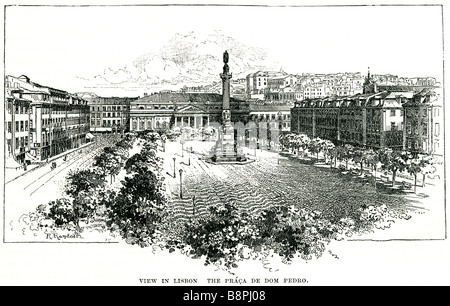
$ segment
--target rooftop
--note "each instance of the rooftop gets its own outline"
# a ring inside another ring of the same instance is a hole
[[[184,103],[188,102],[201,103],[222,103],[223,99],[222,94],[212,93],[197,93],[175,92],[161,92],[145,96],[131,102],[132,104],[147,103]],[[235,99],[237,98],[230,97],[230,102],[244,102],[243,100]]]

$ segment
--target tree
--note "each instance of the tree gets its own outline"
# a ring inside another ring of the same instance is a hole
[[[374,176],[375,180],[374,181],[376,186],[377,169],[379,162],[380,164],[379,156],[378,152],[376,152],[372,149],[366,149],[364,152],[364,159],[371,167],[374,172]]]
[[[105,175],[110,175],[110,182],[111,184],[116,175],[120,172],[121,168],[121,161],[122,161],[120,156],[116,154],[116,151],[111,148],[106,147],[102,153],[94,158],[94,166],[98,167]]]
[[[353,162],[360,165],[360,173],[362,176],[363,172],[363,165],[365,161],[364,152],[365,152],[364,149],[358,148],[357,148],[353,150],[352,159]]]
[[[139,153],[137,153],[132,156],[126,161],[125,166],[127,173],[134,172],[139,173],[143,173],[149,171],[157,172],[161,171],[163,166],[162,163],[162,159],[156,155],[156,151],[154,150],[144,151],[144,150]]]
[[[316,155],[317,160],[319,160],[319,154],[322,150],[322,144],[323,140],[317,137],[312,139],[311,140],[308,146],[308,150],[313,154],[317,154]]]
[[[79,228],[79,221],[82,219],[86,219],[88,220],[93,217],[96,213],[97,209],[99,206],[99,194],[95,190],[82,191],[74,197],[72,202],[74,217],[74,221]]]
[[[302,150],[302,155],[304,154],[305,150],[309,149],[310,143],[311,143],[311,139],[305,134],[293,134],[295,135],[290,139],[291,145],[296,151],[297,149],[297,155],[299,155],[300,147]]]
[[[85,169],[87,170],[70,171],[66,179],[66,183],[67,181],[65,192],[70,196],[75,197],[81,192],[85,192],[99,188],[103,187],[106,182],[104,174],[94,169]]]
[[[129,177],[125,177],[125,180],[122,182],[123,186],[116,197],[106,202],[107,214],[109,218],[108,225],[112,228],[117,229],[126,242],[130,244],[137,244],[143,247],[148,246],[152,244],[159,227],[165,216],[167,200],[164,190],[163,177],[155,172],[147,171],[148,172],[137,173]]]
[[[395,151],[388,148],[384,148],[379,150],[379,159],[382,164],[382,169],[392,172],[392,186],[396,185],[395,184],[395,180],[397,172],[406,170],[407,165],[407,161],[410,157],[410,154],[405,151]]]
[[[329,140],[325,140],[324,143],[324,153],[325,157],[328,156],[330,160],[330,168],[332,168],[333,164],[333,159],[337,158],[336,157],[336,148],[334,144],[330,141]]]
[[[422,183],[422,187],[425,187],[425,179],[427,174],[431,174],[435,172],[436,170],[435,165],[434,167],[435,161],[431,155],[425,155],[421,157],[421,163]]]
[[[408,160],[407,166],[407,170],[409,174],[413,175],[414,179],[414,193],[416,193],[417,181],[417,174],[421,172],[422,170],[422,166],[423,166],[422,162],[419,158],[416,158]]]
[[[349,144],[345,144],[344,146],[341,145],[337,147],[337,156],[340,161],[344,160],[346,164],[345,168],[348,169],[348,161],[352,158],[353,154],[354,148],[353,146]]]

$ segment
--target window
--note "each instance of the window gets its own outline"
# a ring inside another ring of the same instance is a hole
[[[439,116],[439,108],[434,108],[434,115],[435,117]]]
[[[440,127],[439,123],[435,123],[435,136],[439,136],[440,134]]]
[[[390,116],[392,117],[396,115],[396,110],[395,109],[391,109],[390,112]]]
[[[19,129],[19,121],[16,121],[15,124],[15,131],[17,131],[18,133]]]
[[[11,133],[12,124],[13,123],[9,122],[7,124],[7,129],[8,133]]]

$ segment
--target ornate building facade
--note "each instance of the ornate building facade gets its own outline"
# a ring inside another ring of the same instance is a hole
[[[440,133],[442,107],[435,90],[425,90],[417,94],[412,91],[387,91],[361,94],[345,97],[330,97],[318,99],[312,99],[296,102],[291,111],[291,131],[297,133],[304,133],[311,137],[319,137],[328,139],[338,144],[350,144],[360,147],[368,147],[376,149],[387,147],[395,149],[406,149],[412,152],[419,153],[443,154],[441,134]]]
[[[5,81],[6,89],[6,114],[5,118],[6,130],[7,156],[20,163],[27,162],[38,162],[73,148],[80,146],[86,142],[89,131],[89,109],[86,101],[78,96],[59,89],[41,85],[32,81],[25,75],[19,77],[7,76]]]
[[[197,128],[205,126],[213,122],[222,124],[222,95],[213,93],[191,93],[168,91],[161,91],[161,92],[148,95],[130,102],[130,125],[129,127],[131,131],[140,131],[148,129],[157,130],[161,130],[168,129],[174,126],[182,127],[189,126],[187,127]],[[248,102],[230,97],[231,121],[247,123],[249,115],[249,104]]]

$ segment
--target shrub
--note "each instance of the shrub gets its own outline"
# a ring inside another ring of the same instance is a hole
[[[72,204],[70,200],[64,198],[60,198],[55,200],[48,203],[49,207],[49,212],[48,216],[55,221],[55,225],[60,226],[66,225],[72,222],[77,223],[76,219],[76,215]]]
[[[294,207],[276,206],[262,212],[257,225],[261,232],[261,243],[269,246],[276,252],[286,260],[290,261],[296,254],[305,259],[311,259],[314,254],[316,258],[320,257],[325,249],[325,244],[328,243],[339,229],[338,226],[321,217],[321,213],[317,211],[309,212],[303,209],[298,209]]]
[[[213,206],[209,207],[209,217],[192,221],[185,225],[185,230],[183,234],[182,241],[191,248],[190,255],[196,257],[206,256],[205,265],[216,263],[223,263],[227,268],[236,267],[237,255],[240,248],[244,245],[253,245],[252,241],[256,240],[259,234],[258,230],[250,220],[249,215],[245,213],[239,213],[236,204],[226,203],[225,205]]]

